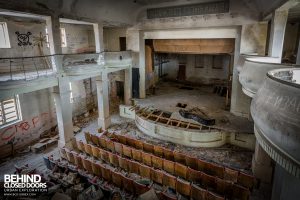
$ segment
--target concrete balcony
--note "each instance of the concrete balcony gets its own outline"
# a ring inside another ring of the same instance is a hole
[[[25,57],[15,58],[0,58],[0,100],[11,97],[14,95],[29,92],[46,88],[52,87],[58,84],[57,78],[56,67],[54,60],[54,56],[50,55],[50,56]]]
[[[78,76],[88,74],[94,74],[101,73],[102,70],[103,72],[104,67],[104,63],[103,52],[102,54],[98,53],[93,53],[89,54],[75,54],[57,55],[56,57],[58,65],[62,65],[62,73],[66,73],[66,75],[73,76]]]
[[[58,85],[58,77],[64,77],[69,76],[70,81],[83,79],[101,75],[102,72],[108,73],[130,68],[132,65],[131,51],[123,51],[121,52],[108,52],[85,54],[73,54],[41,56],[16,58],[0,58],[0,99],[4,99],[12,96],[16,94],[20,94],[51,87]]]
[[[247,95],[252,98],[263,83],[264,80],[266,76],[267,72],[273,69],[288,68],[293,67],[293,65],[287,64],[280,64],[278,58],[268,57],[247,57],[243,65],[240,70],[239,78],[240,84],[241,82],[243,92]]]
[[[268,155],[282,167],[295,177],[300,178],[300,69],[294,68],[289,68],[287,69],[278,69],[268,72],[264,82],[256,94],[252,101],[251,108],[251,112],[255,125],[255,133],[257,140],[262,148],[266,151]]]
[[[115,71],[119,69],[123,69],[128,68],[132,66],[132,52],[130,51],[121,51],[117,52],[105,52],[103,53],[105,64],[105,68],[107,68],[109,72]]]
[[[17,81],[28,81],[38,79],[42,77],[46,77],[53,76],[56,74],[56,67],[54,62],[54,58],[53,54],[48,56],[25,57],[7,58],[0,58],[0,83],[4,82]]]

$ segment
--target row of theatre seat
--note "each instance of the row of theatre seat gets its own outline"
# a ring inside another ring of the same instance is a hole
[[[127,146],[111,140],[105,136],[101,137],[97,136],[95,137],[88,133],[86,135],[88,141],[92,141],[92,136],[94,142],[97,137],[98,144],[102,143],[101,148],[94,145],[88,144],[81,141],[76,141],[74,146],[79,150],[113,165],[115,167],[119,167],[126,171],[138,174],[142,176],[150,179],[157,183],[168,186],[174,189],[179,193],[187,196],[191,196],[195,199],[224,199],[222,198],[237,199],[248,199],[250,194],[249,189],[234,183],[231,181],[222,179],[191,168],[180,163],[167,160],[159,157]],[[78,157],[79,156],[72,158],[70,155],[68,160],[80,167],[92,172],[94,167],[90,166],[90,170],[86,169]],[[210,196],[214,196],[214,198],[204,198],[204,196]],[[198,198],[194,195],[196,194],[200,197]]]
[[[254,176],[243,172],[226,167],[222,166],[184,154],[178,151],[173,151],[164,147],[157,145],[150,144],[130,137],[113,133],[104,132],[101,136],[93,134],[86,132],[85,135],[86,141],[100,147],[108,149],[112,152],[116,152],[121,155],[123,155],[148,165],[151,165],[150,160],[151,160],[158,164],[157,169],[162,165],[159,163],[170,163],[167,165],[171,166],[177,163],[184,165],[194,170],[202,172],[208,175],[214,176],[234,183],[242,186],[252,190],[256,183],[256,180]]]
[[[93,174],[104,179],[105,180],[111,182],[118,187],[123,188],[128,192],[137,195],[142,194],[150,190],[151,186],[142,184],[117,170],[117,165],[124,170],[131,173],[138,174],[142,177],[147,178],[157,183],[171,188],[180,194],[193,199],[194,200],[225,200],[225,197],[203,188],[195,184],[174,176],[162,171],[131,160],[94,146],[89,144],[83,143],[84,148],[83,152],[94,157],[99,158],[106,163],[112,164],[112,166],[97,162],[95,159],[87,156],[82,156],[76,152],[63,148],[61,150],[61,156],[81,169],[85,169],[88,173]],[[164,190],[159,193],[160,199],[167,200],[175,200],[177,199],[176,195],[172,195]],[[236,195],[238,195],[239,191],[235,190]],[[94,149],[92,152],[90,148]],[[100,155],[106,155],[103,157]]]

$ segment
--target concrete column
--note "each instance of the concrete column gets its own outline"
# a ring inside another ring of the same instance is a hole
[[[109,111],[109,84],[108,75],[106,72],[102,72],[102,75],[97,77],[96,80],[97,91],[98,107],[98,126],[104,129],[104,130],[108,128],[111,122]]]
[[[274,168],[272,164],[272,160],[268,155],[262,148],[259,144],[260,143],[256,142],[255,152],[252,161],[252,169],[254,176],[262,181],[262,182],[267,183],[271,183],[272,179],[273,168]]]
[[[93,24],[94,33],[95,37],[95,41],[96,53],[99,53],[103,51],[104,50],[103,39],[103,25],[101,24],[94,23],[96,24]]]
[[[55,16],[56,17],[47,17],[46,20],[46,25],[48,33],[49,42],[50,50],[50,54],[55,56],[52,57],[52,65],[54,70],[60,73],[64,72],[63,71],[62,62],[62,55],[57,55],[58,54],[62,54],[61,40],[60,23],[59,18]]]
[[[235,48],[233,65],[232,86],[231,101],[230,112],[237,116],[239,116],[249,118],[250,114],[250,110],[251,98],[245,95],[242,90],[242,87],[239,81],[239,75],[237,69],[237,68],[240,63],[238,63],[238,62],[240,55],[241,37],[242,27],[237,28],[237,34],[235,40]]]
[[[300,65],[300,39],[299,41],[297,54],[297,58],[296,63],[298,65]]]
[[[131,104],[132,92],[132,68],[130,67],[129,69],[125,69],[124,72],[125,72],[124,89],[124,101],[125,105],[129,105]]]
[[[139,45],[140,49],[139,60],[139,73],[140,77],[139,84],[139,92],[140,98],[146,98],[146,78],[145,61],[145,48],[144,33],[145,32],[141,31],[139,33]]]
[[[269,48],[268,55],[272,57],[278,57],[281,61],[283,48],[285,31],[288,15],[288,10],[281,10],[279,11],[274,11],[272,15],[271,27],[270,34]]]
[[[48,33],[50,49],[50,53],[53,55],[56,54],[60,54],[62,53],[61,40],[60,24],[59,19],[58,17],[47,17],[46,20],[46,25]]]
[[[68,78],[63,77],[59,77],[59,85],[55,87],[54,88],[54,94],[56,109],[57,120],[59,133],[59,139],[58,146],[61,147],[65,146],[70,147],[71,147],[71,140],[74,136],[73,132],[72,111],[72,106],[70,102],[70,94],[71,92],[69,86],[69,82]]]

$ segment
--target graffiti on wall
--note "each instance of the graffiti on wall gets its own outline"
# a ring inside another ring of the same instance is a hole
[[[33,131],[36,131],[37,134],[39,129],[40,130],[45,127],[49,124],[53,123],[56,119],[56,118],[52,116],[55,116],[55,111],[51,112],[44,112],[37,116],[34,116],[32,119],[28,120],[20,121],[22,122],[3,128],[0,132],[0,145],[2,145],[7,142],[8,142],[18,136],[18,137],[24,135]]]
[[[17,36],[18,44],[19,46],[23,46],[32,45],[32,43],[30,41],[30,37],[32,34],[33,33],[29,32],[22,34],[17,31],[15,32]]]

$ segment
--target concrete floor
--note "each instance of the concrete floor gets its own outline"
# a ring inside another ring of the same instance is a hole
[[[254,133],[253,126],[254,128],[254,123],[245,118],[235,116],[225,109],[225,104],[226,98],[213,93],[213,87],[210,86],[192,87],[194,90],[178,89],[183,86],[182,84],[170,82],[161,82],[156,88],[156,94],[149,96],[145,99],[137,99],[136,101],[138,105],[152,107],[166,111],[174,112],[172,117],[187,121],[189,121],[181,117],[178,112],[182,108],[176,107],[177,103],[183,103],[188,105],[185,109],[191,109],[195,107],[199,108],[203,111],[210,117],[216,119],[216,123],[215,127],[217,127],[231,132],[250,133]]]

